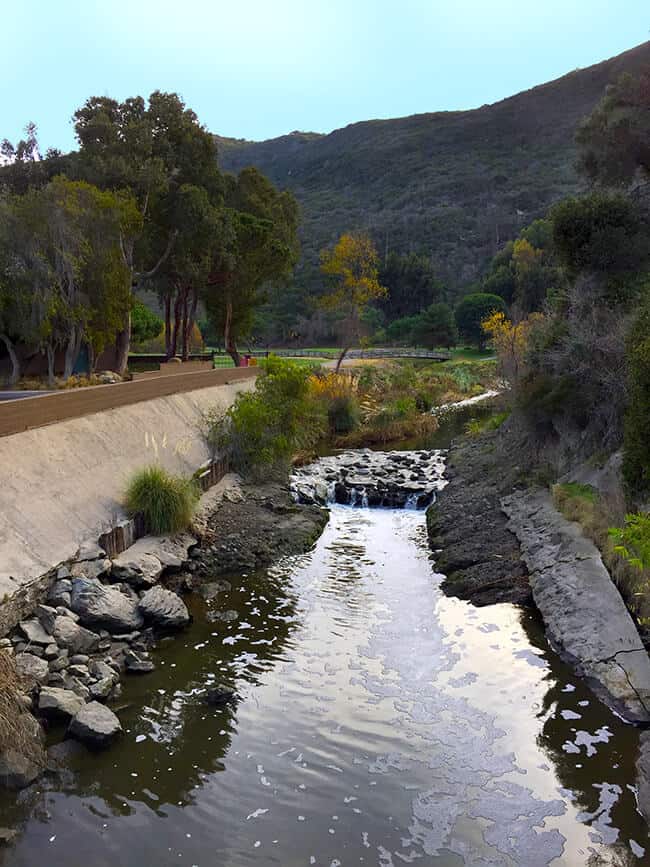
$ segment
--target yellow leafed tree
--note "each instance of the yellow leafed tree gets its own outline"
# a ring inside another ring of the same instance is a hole
[[[387,289],[380,284],[378,279],[379,259],[375,246],[369,236],[363,233],[347,233],[342,235],[333,249],[326,249],[321,252],[321,271],[332,279],[333,285],[332,291],[323,297],[322,303],[325,308],[339,313],[341,318],[341,334],[343,347],[337,362],[336,371],[338,372],[345,355],[354,341],[361,340],[361,314],[370,302],[387,294]]]
[[[514,386],[524,371],[526,356],[529,345],[531,333],[534,327],[543,321],[544,315],[537,313],[533,313],[519,323],[514,324],[501,312],[496,312],[482,322],[482,328],[492,341],[496,353],[498,357],[501,370],[506,380]]]

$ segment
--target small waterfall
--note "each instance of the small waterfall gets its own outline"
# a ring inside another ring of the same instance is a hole
[[[417,509],[425,508],[435,499],[435,492],[443,487],[444,454],[440,450],[394,451],[383,452],[363,449],[344,452],[335,456],[324,457],[307,466],[297,468],[292,475],[290,484],[293,495],[297,502],[318,504],[323,506],[334,503],[364,508],[375,507]]]

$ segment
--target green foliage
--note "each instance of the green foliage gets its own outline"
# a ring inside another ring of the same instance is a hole
[[[482,322],[495,312],[505,312],[505,304],[501,296],[485,293],[475,293],[464,297],[457,307],[455,313],[458,330],[463,337],[475,343],[480,350],[484,347],[486,337],[482,327]]]
[[[610,528],[610,534],[617,544],[613,550],[623,557],[634,567],[640,569],[650,569],[650,513],[633,513],[626,515],[624,528]]]
[[[136,299],[134,302],[131,313],[132,331],[132,339],[135,344],[139,344],[147,342],[154,339],[160,335],[164,327],[164,321],[140,301]]]
[[[497,430],[505,421],[510,415],[510,411],[506,411],[492,414],[479,418],[474,418],[469,420],[466,425],[465,430],[467,434],[473,437],[479,436],[483,433],[488,431]]]
[[[379,273],[379,282],[388,288],[388,294],[377,302],[379,307],[384,313],[388,320],[394,320],[415,314],[444,297],[445,290],[443,285],[436,275],[430,259],[422,255],[412,254],[402,256],[392,251],[387,257]]]
[[[556,502],[560,503],[564,500],[569,499],[579,499],[584,500],[590,503],[595,503],[598,498],[597,491],[590,485],[575,482],[555,484],[553,491]]]
[[[629,401],[624,424],[623,474],[627,489],[633,498],[647,496],[650,491],[650,296],[641,307],[628,337],[627,344],[628,379]]]
[[[583,272],[594,272],[609,276],[638,271],[648,260],[648,242],[650,235],[646,221],[642,217],[637,206],[628,198],[619,194],[596,192],[580,198],[568,198],[554,207],[550,213],[553,226],[553,241],[556,252],[563,266],[572,278]]]
[[[358,427],[360,420],[360,413],[358,404],[354,395],[350,394],[335,396],[330,402],[327,408],[327,412],[329,428],[332,433],[337,435],[350,433]]]
[[[312,369],[271,355],[263,364],[264,375],[258,377],[255,391],[241,393],[225,413],[216,411],[208,414],[204,417],[203,433],[212,454],[226,457],[232,469],[248,477],[258,478],[286,473],[291,457],[296,451],[313,445],[324,432],[324,421],[320,405],[310,395],[309,379]]]
[[[135,473],[128,484],[125,496],[125,506],[130,516],[142,514],[147,532],[155,534],[175,533],[186,529],[191,522],[199,496],[199,490],[194,481],[169,474],[161,466],[151,465]]]
[[[411,333],[412,342],[417,346],[423,346],[428,349],[432,349],[442,346],[449,348],[456,345],[458,337],[458,332],[453,311],[448,304],[441,302],[431,305],[419,315]]]

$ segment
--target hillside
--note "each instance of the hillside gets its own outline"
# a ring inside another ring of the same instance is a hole
[[[382,254],[387,250],[424,252],[431,257],[442,278],[453,288],[475,279],[487,258],[506,240],[546,210],[554,200],[581,189],[575,170],[574,132],[581,119],[592,110],[609,82],[650,62],[650,41],[613,58],[477,110],[424,114],[391,120],[374,120],[353,124],[326,135],[298,132],[263,142],[219,138],[221,168],[232,172],[253,164],[279,185],[293,190],[303,209],[303,256],[297,275],[298,282],[310,286],[317,281],[318,251],[344,230],[363,228],[371,232]]]

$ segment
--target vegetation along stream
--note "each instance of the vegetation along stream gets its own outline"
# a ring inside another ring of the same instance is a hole
[[[534,613],[507,604],[481,608],[444,596],[427,546],[423,510],[356,507],[332,504],[330,523],[311,553],[283,561],[265,574],[233,576],[210,601],[191,596],[192,624],[181,636],[161,643],[153,654],[157,669],[146,677],[126,679],[121,717],[126,735],[110,751],[82,756],[65,774],[50,779],[15,808],[29,815],[23,836],[4,856],[7,867],[103,865],[324,865],[373,864],[511,865],[643,864],[647,829],[636,808],[633,774],[638,732],[615,717],[548,647]],[[237,702],[216,708],[204,703],[206,686],[224,682],[237,690]],[[442,485],[443,454],[424,458],[432,490]],[[311,470],[300,476],[304,494]],[[323,461],[311,477],[321,478]]]

